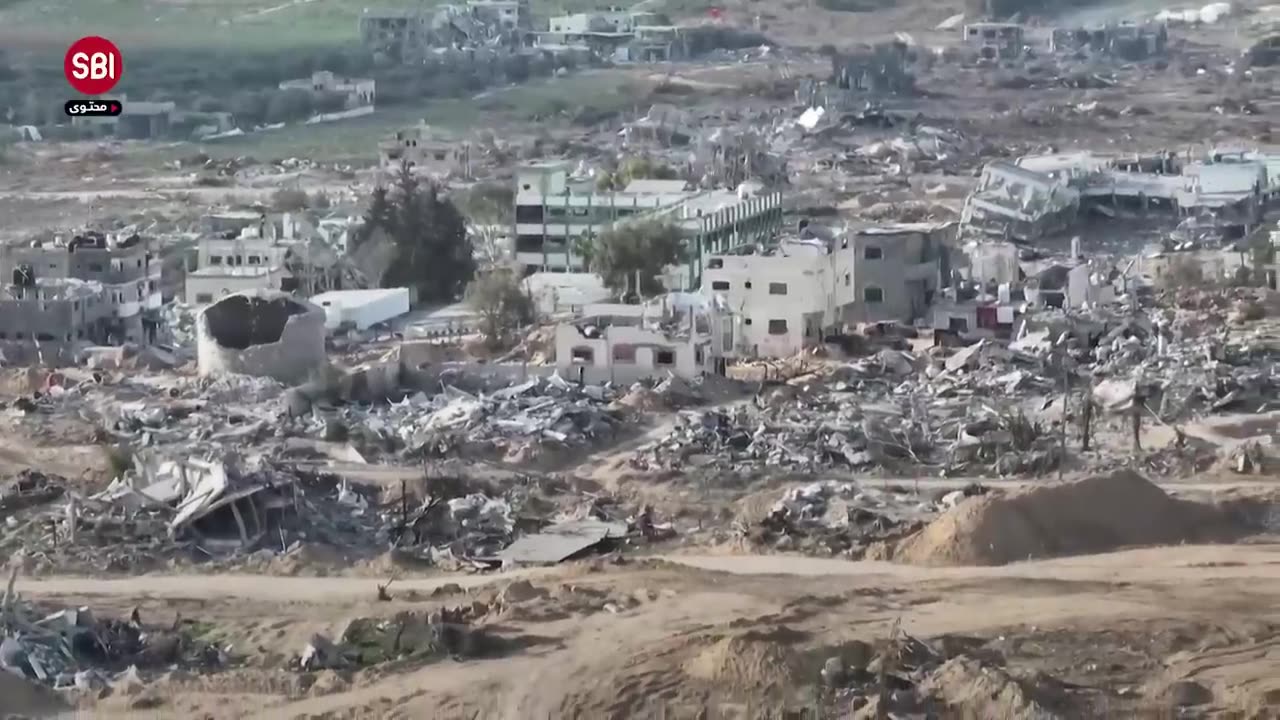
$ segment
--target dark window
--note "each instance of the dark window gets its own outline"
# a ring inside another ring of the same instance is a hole
[[[636,360],[636,346],[627,344],[620,344],[614,346],[612,350],[612,357],[615,362],[623,364],[634,364]]]
[[[566,209],[562,207],[554,207],[552,208],[548,208],[547,211],[548,215],[553,218],[562,218],[566,217]]]
[[[787,295],[788,290],[786,283],[769,283],[769,295]]]
[[[661,366],[670,366],[675,364],[675,355],[673,351],[669,350],[657,350],[655,354],[655,364]]]
[[[851,275],[847,272],[844,276],[844,284],[846,287],[850,286],[851,282]]]
[[[7,338],[7,333],[3,332],[0,332],[0,340],[6,340]]]
[[[206,293],[199,293],[195,295],[195,300],[197,304],[204,304],[211,303],[213,299],[212,294]]]
[[[518,235],[516,245],[517,252],[541,252],[543,243],[543,239],[541,235],[524,235]]]
[[[868,246],[864,248],[864,259],[870,260],[881,259],[882,257],[882,248],[878,246]]]
[[[619,208],[616,213],[618,217],[626,217],[632,215],[634,211],[628,208]]]
[[[745,281],[744,286],[747,289],[752,289],[752,282],[748,280],[749,281]]]
[[[14,333],[14,339],[17,340],[23,340],[25,336],[24,333],[19,331]]]
[[[707,269],[719,269],[723,267],[723,258],[712,258],[708,260],[707,265]]]
[[[90,263],[88,266],[90,272],[102,272],[103,268],[102,264],[98,263]]]
[[[209,256],[209,261],[210,265],[221,265],[223,262],[223,257],[216,255]]]
[[[752,319],[747,317],[744,321],[744,325],[748,326],[752,325]]]
[[[953,317],[949,319],[949,331],[959,333],[968,331],[968,324],[967,319]]]
[[[44,342],[53,342],[55,339],[53,335],[48,333],[38,333],[36,336],[37,340]]]
[[[576,363],[591,364],[594,358],[594,351],[588,347],[574,347],[571,352],[571,356],[572,362]]]
[[[249,265],[256,265],[260,264],[260,257],[256,255],[248,255],[247,260]]]
[[[570,209],[571,214],[577,217],[586,217],[588,214],[588,208],[583,207],[581,208],[575,208]]]
[[[871,304],[883,302],[883,291],[881,288],[873,287],[868,287],[864,289],[864,301]]]
[[[768,333],[771,335],[782,335],[787,334],[788,330],[787,320],[783,319],[775,319],[768,322]]]
[[[713,281],[711,285],[713,290],[722,290],[726,291],[730,289],[730,283],[727,281]]]

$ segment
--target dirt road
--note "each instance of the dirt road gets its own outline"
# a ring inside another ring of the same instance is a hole
[[[186,716],[290,718],[329,713],[365,717],[655,717],[658,700],[670,707],[707,701],[720,689],[748,697],[778,676],[800,685],[813,682],[822,659],[853,640],[872,642],[895,624],[918,637],[954,634],[1020,639],[1007,652],[1075,683],[1146,683],[1184,677],[1202,678],[1222,707],[1244,707],[1277,688],[1280,670],[1268,649],[1280,641],[1280,544],[1166,547],[989,568],[934,569],[782,556],[667,556],[664,562],[633,562],[620,567],[591,563],[497,575],[400,579],[393,587],[398,597],[391,602],[376,602],[374,580],[355,578],[283,578],[240,576],[158,576],[115,580],[59,577],[19,581],[23,595],[124,613],[137,604],[144,619],[165,624],[176,613],[218,627],[226,642],[245,655],[246,668],[204,677],[159,680],[152,691],[166,695],[166,711]],[[339,634],[351,618],[424,611],[444,603],[495,602],[499,589],[517,577],[531,580],[550,595],[517,605],[493,604],[492,630],[510,639],[506,653],[491,659],[396,665],[312,678],[316,686],[300,685],[302,675],[286,667],[281,655],[298,652],[312,633]],[[131,717],[128,706],[108,699],[92,706],[97,717]],[[467,595],[433,598],[429,592],[451,581],[467,588]],[[1174,651],[1186,647],[1212,648],[1208,661],[1191,662]],[[1118,656],[1131,661],[1116,671]]]

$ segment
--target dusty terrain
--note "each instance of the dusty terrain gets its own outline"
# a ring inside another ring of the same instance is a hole
[[[132,693],[82,701],[99,717],[133,717],[140,707],[190,717],[656,717],[664,705],[678,717],[692,717],[701,706],[779,708],[826,702],[820,670],[826,660],[887,639],[893,627],[925,641],[944,636],[975,658],[998,652],[1011,669],[1043,671],[1063,687],[1070,717],[1119,716],[1138,711],[1169,712],[1182,700],[1168,693],[1188,680],[1206,692],[1195,704],[1199,714],[1230,711],[1269,717],[1280,694],[1273,658],[1280,620],[1272,600],[1280,589],[1275,557],[1279,546],[1261,543],[1242,546],[1184,546],[985,568],[922,569],[898,565],[771,557],[674,556],[664,560],[594,561],[553,570],[484,578],[399,580],[391,602],[376,602],[373,581],[353,579],[177,576],[123,580],[56,578],[22,583],[22,592],[124,613],[137,606],[145,623],[167,624],[178,614],[212,624],[244,659],[244,667],[205,678],[175,673]],[[279,665],[314,632],[335,632],[351,619],[490,600],[518,576],[550,596],[496,605],[483,625],[508,643],[496,657],[416,665],[405,661],[355,672],[297,673]],[[435,599],[433,592],[452,582],[464,593]]]

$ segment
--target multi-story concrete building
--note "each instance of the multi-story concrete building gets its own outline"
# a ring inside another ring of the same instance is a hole
[[[573,177],[567,163],[539,163],[520,168],[516,174],[515,213],[516,260],[527,272],[580,270],[585,267],[581,243],[589,243],[615,223],[637,220],[667,220],[680,228],[689,262],[670,278],[673,290],[696,288],[701,280],[704,257],[772,240],[779,229],[783,218],[781,193],[773,192],[755,194],[718,190],[691,190],[683,180],[635,180],[622,191],[599,191],[593,178]]]
[[[688,39],[682,28],[671,24],[665,16],[659,13],[610,10],[550,17],[548,31],[539,34],[539,44],[546,46],[583,46],[600,55],[622,62],[644,61],[649,62],[662,62],[686,58],[689,53]]]
[[[119,239],[92,232],[69,239],[0,248],[0,279],[8,281],[0,295],[0,341],[10,351],[23,355],[23,345],[38,341],[51,345],[47,349],[54,352],[59,344],[145,342],[154,340],[159,318],[153,313],[161,307],[161,263],[154,258],[145,241],[136,235]]]
[[[701,292],[722,300],[738,325],[732,355],[748,357],[785,357],[821,343],[827,330],[871,322],[912,322],[925,316],[949,266],[944,245],[955,227],[950,224],[903,224],[852,229],[826,240],[783,243],[771,249],[771,254],[719,255],[708,258]]]

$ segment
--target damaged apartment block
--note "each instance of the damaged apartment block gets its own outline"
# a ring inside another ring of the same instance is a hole
[[[161,264],[155,261],[146,241],[136,235],[118,238],[90,231],[67,240],[36,241],[24,246],[0,246],[0,277],[10,281],[0,293],[0,347],[9,361],[37,360],[56,364],[72,361],[76,348],[93,345],[154,342],[159,323]]]
[[[1087,152],[1023,157],[1014,164],[1003,162],[988,163],[975,191],[967,198],[961,221],[968,234],[1026,241],[1046,237],[1073,227],[1085,209],[1108,218],[1121,213],[1155,214],[1166,213],[1172,218],[1192,221],[1199,227],[1218,227],[1225,236],[1246,235],[1257,227],[1270,200],[1280,191],[1280,156],[1241,150],[1215,150],[1198,159],[1167,153],[1144,155],[1110,155]]]

